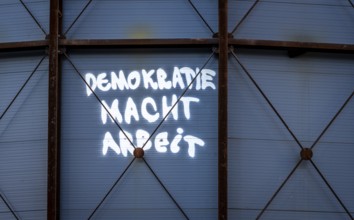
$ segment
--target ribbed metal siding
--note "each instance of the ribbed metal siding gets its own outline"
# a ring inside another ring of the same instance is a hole
[[[114,1],[103,0],[99,1],[93,1],[87,8],[71,29],[67,34],[67,38],[98,39],[119,39],[174,38],[196,38],[211,37],[212,33],[210,31],[187,1],[173,0],[172,1],[154,0],[144,1],[134,0]],[[212,28],[214,32],[217,32],[217,1],[205,0],[203,1],[192,1],[195,6]],[[76,0],[65,0],[63,3],[64,10],[63,27],[64,32],[66,32],[79,13],[85,6],[88,1]]]
[[[351,174],[354,164],[351,158],[353,154],[353,100],[350,101],[313,148],[313,166],[310,161],[303,160],[281,189],[281,185],[300,159],[301,147],[310,148],[347,99],[353,92],[354,85],[353,64],[353,56],[309,53],[290,59],[285,52],[236,50],[235,53],[284,121],[285,126],[232,55],[230,59],[229,92],[229,218],[234,219],[296,219],[349,219],[347,214],[316,170],[315,165],[343,203],[350,212],[354,211],[353,203],[354,193],[353,189],[354,179]],[[344,0],[332,1],[323,0],[307,1],[300,0],[292,1],[285,0],[277,1],[267,0],[263,1],[229,1],[229,31],[234,30],[234,38],[249,39],[336,43],[354,43],[354,30],[353,21],[354,11],[349,1]],[[256,2],[253,9],[235,31],[234,27]],[[292,132],[302,146],[297,144],[289,132]],[[270,205],[266,207],[272,196],[275,196]],[[264,213],[260,215],[263,208]],[[275,194],[279,188],[279,193]]]
[[[231,219],[255,219],[265,205],[300,159],[301,150],[279,119],[237,63],[231,59],[230,66],[229,86],[230,90],[229,107],[229,166],[229,210]],[[353,62],[353,56],[309,53],[297,58],[288,58],[284,52],[238,51],[239,57],[243,63],[304,147],[310,147],[346,100],[352,93],[354,87]],[[261,219],[348,219],[348,216],[309,161],[304,161],[275,198]],[[352,173],[354,165],[352,158],[354,141],[353,133],[354,128],[353,101],[352,99],[313,149],[313,160],[346,206],[350,211],[354,210],[354,192],[353,188],[354,180]]]
[[[4,112],[42,57],[36,53],[32,54],[14,53],[1,54],[0,61],[0,115],[3,116],[0,122],[0,193],[6,200],[16,214],[19,219],[46,219],[46,214],[47,152],[47,81],[48,61],[44,60],[22,91],[18,96],[5,114]],[[2,200],[0,200],[0,219],[16,219]]]
[[[22,41],[41,40],[45,39],[46,35],[44,32],[49,33],[49,0],[31,0],[23,1],[26,6],[22,5],[20,1],[6,0],[2,0],[0,3],[0,42],[11,42]],[[27,8],[33,15],[37,20],[39,24],[43,29],[43,32],[41,29],[32,18],[30,14],[26,9]]]
[[[115,141],[119,144],[119,128],[108,119],[107,125],[101,122],[101,105],[93,95],[87,96],[85,84],[79,77],[71,65],[65,60],[63,71],[62,125],[61,196],[61,213],[62,219],[87,219],[111,187],[134,157],[129,153],[125,158],[122,154],[118,155],[110,148],[106,155],[102,155],[102,143],[106,131],[111,133]],[[168,190],[190,219],[217,219],[217,116],[217,90],[209,89],[202,91],[191,89],[185,95],[200,98],[199,103],[191,103],[191,117],[188,121],[184,115],[181,103],[179,105],[179,119],[175,120],[170,117],[164,122],[157,132],[168,132],[170,143],[177,133],[175,129],[182,128],[184,131],[183,135],[193,135],[205,140],[205,147],[197,146],[194,159],[188,155],[187,144],[180,142],[181,150],[177,153],[171,153],[170,149],[165,153],[159,153],[155,150],[155,146],[145,152],[145,159]],[[95,214],[93,219],[185,219],[182,214],[142,160],[137,158]],[[94,51],[80,51],[69,53],[74,64],[82,74],[91,73],[97,75],[105,71],[108,75],[112,71],[118,72],[123,69],[127,77],[129,72],[162,68],[168,72],[168,78],[172,77],[173,68],[187,66],[193,68],[202,67],[212,52],[208,50],[194,51],[172,49],[174,50],[128,50]],[[161,112],[161,100],[164,95],[170,104],[172,94],[181,95],[183,89],[159,90],[145,89],[143,83],[139,88],[135,90],[115,91],[103,92],[96,90],[98,96],[110,106],[115,98],[119,99],[119,109],[125,109],[127,97],[132,97],[138,107],[139,115],[142,99],[150,96],[157,102],[157,111]],[[135,136],[136,129],[143,129],[151,134],[160,121],[161,117],[154,123],[148,123],[141,115],[138,123],[134,119],[130,125],[125,122],[120,123],[123,129]],[[205,68],[217,70],[217,61],[214,57]],[[217,75],[212,81],[217,86]]]
[[[348,0],[314,0],[310,1],[300,0],[282,0],[278,1],[268,0],[258,2],[252,11],[234,34],[235,38],[250,39],[277,40],[292,41],[317,42],[353,44],[354,40],[354,24],[353,26],[354,11]],[[229,30],[232,31],[236,25],[245,14],[255,1],[243,0],[229,0]]]

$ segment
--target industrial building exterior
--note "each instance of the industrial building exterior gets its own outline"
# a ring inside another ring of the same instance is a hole
[[[191,219],[272,219],[354,219],[354,5],[352,0],[89,0],[1,0],[0,5],[0,219]]]

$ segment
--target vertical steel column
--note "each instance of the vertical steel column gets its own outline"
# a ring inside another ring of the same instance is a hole
[[[219,82],[218,93],[218,198],[219,202],[218,206],[219,212],[219,220],[227,220],[227,195],[228,191],[227,164],[227,139],[228,134],[227,130],[228,114],[228,70],[228,41],[227,18],[228,8],[227,4],[227,0],[219,0],[219,44],[219,56],[218,71],[219,73],[218,78]]]
[[[61,0],[50,0],[50,23],[49,46],[49,70],[48,113],[48,169],[47,212],[47,220],[54,220],[59,219],[59,206],[60,202],[59,197],[59,185],[60,181],[59,177],[60,173],[59,169],[60,155],[60,79],[59,54],[59,43],[61,8]]]

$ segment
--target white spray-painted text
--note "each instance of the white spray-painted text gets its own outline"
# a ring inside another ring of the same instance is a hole
[[[213,81],[216,74],[214,70],[185,67],[180,68],[175,67],[170,75],[162,68],[147,70],[143,69],[139,71],[133,70],[126,75],[122,69],[117,73],[111,70],[110,74],[103,72],[96,75],[92,73],[85,73],[85,79],[87,84],[86,89],[87,97],[98,91],[105,93],[111,91],[128,93],[129,90],[143,89],[150,90],[174,90],[183,91],[188,88],[201,92],[208,89],[215,90],[216,88]],[[185,95],[179,98],[178,93],[159,97],[145,97],[137,101],[132,97],[127,95],[123,98],[115,98],[110,102],[103,99],[101,109],[101,119],[103,126],[109,122],[114,123],[132,125],[155,123],[156,124],[165,119],[172,119],[176,121],[182,119],[187,120],[191,120],[191,109],[200,102],[200,98]],[[185,133],[183,128],[177,127],[175,134],[170,135],[167,131],[156,133],[152,138],[146,130],[138,129],[133,134],[124,130],[120,130],[116,136],[119,140],[117,143],[109,130],[104,134],[102,154],[107,155],[109,148],[118,155],[128,156],[128,153],[133,155],[134,147],[142,147],[146,150],[154,149],[160,153],[171,152],[175,154],[181,151],[182,146],[185,146],[187,152],[190,157],[195,157],[197,146],[204,147],[206,143],[201,139],[195,136]],[[178,114],[182,112],[182,116]]]

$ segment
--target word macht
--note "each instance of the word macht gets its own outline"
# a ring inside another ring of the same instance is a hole
[[[103,141],[103,145],[102,152],[104,156],[108,153],[108,149],[112,150],[118,155],[122,154],[124,157],[128,157],[128,151],[132,156],[134,151],[135,147],[142,147],[145,151],[151,149],[153,145],[156,151],[160,153],[166,153],[168,150],[173,153],[177,153],[180,152],[181,148],[187,144],[188,152],[189,157],[194,158],[195,156],[196,147],[199,146],[203,147],[206,143],[204,141],[194,136],[190,135],[183,135],[184,131],[182,128],[177,128],[177,134],[170,140],[168,132],[161,132],[155,135],[154,140],[149,139],[150,135],[147,131],[140,129],[136,130],[135,140],[132,135],[126,131],[119,131],[119,146],[110,132],[106,132]],[[134,139],[136,143],[134,147],[133,144]]]
[[[213,82],[216,72],[210,69],[202,69],[196,68],[195,70],[189,67],[181,67],[183,68],[174,67],[173,74],[167,74],[165,70],[161,68],[148,70],[143,69],[139,71],[134,70],[127,74],[125,74],[121,69],[118,74],[116,72],[112,71],[108,77],[107,73],[103,72],[97,75],[90,73],[85,73],[85,80],[88,85],[86,87],[87,96],[89,96],[97,89],[103,92],[107,92],[113,90],[134,90],[142,86],[146,89],[159,90],[167,90],[179,88],[184,89],[188,87],[192,89],[194,84],[196,90],[204,90],[208,88],[211,88],[215,90],[215,85]]]
[[[119,108],[119,103],[120,103],[118,99],[114,99],[111,105],[107,105],[106,101],[102,100],[101,115],[101,119],[103,124],[107,124],[107,118],[110,118],[113,123],[115,119],[119,124],[124,122],[127,124],[131,124],[133,118],[137,122],[142,118],[146,120],[147,122],[152,123],[156,122],[159,118],[163,119],[170,112],[171,117],[175,120],[179,119],[178,111],[180,104],[183,108],[183,112],[186,119],[189,120],[191,116],[190,110],[191,103],[199,103],[199,98],[185,96],[181,98],[179,102],[177,102],[177,95],[173,94],[169,105],[167,96],[163,96],[161,99],[161,105],[157,105],[157,102],[151,97],[147,97],[143,99],[141,103],[136,104],[136,102],[129,96],[125,104],[125,108]],[[158,110],[157,106],[161,106]]]

